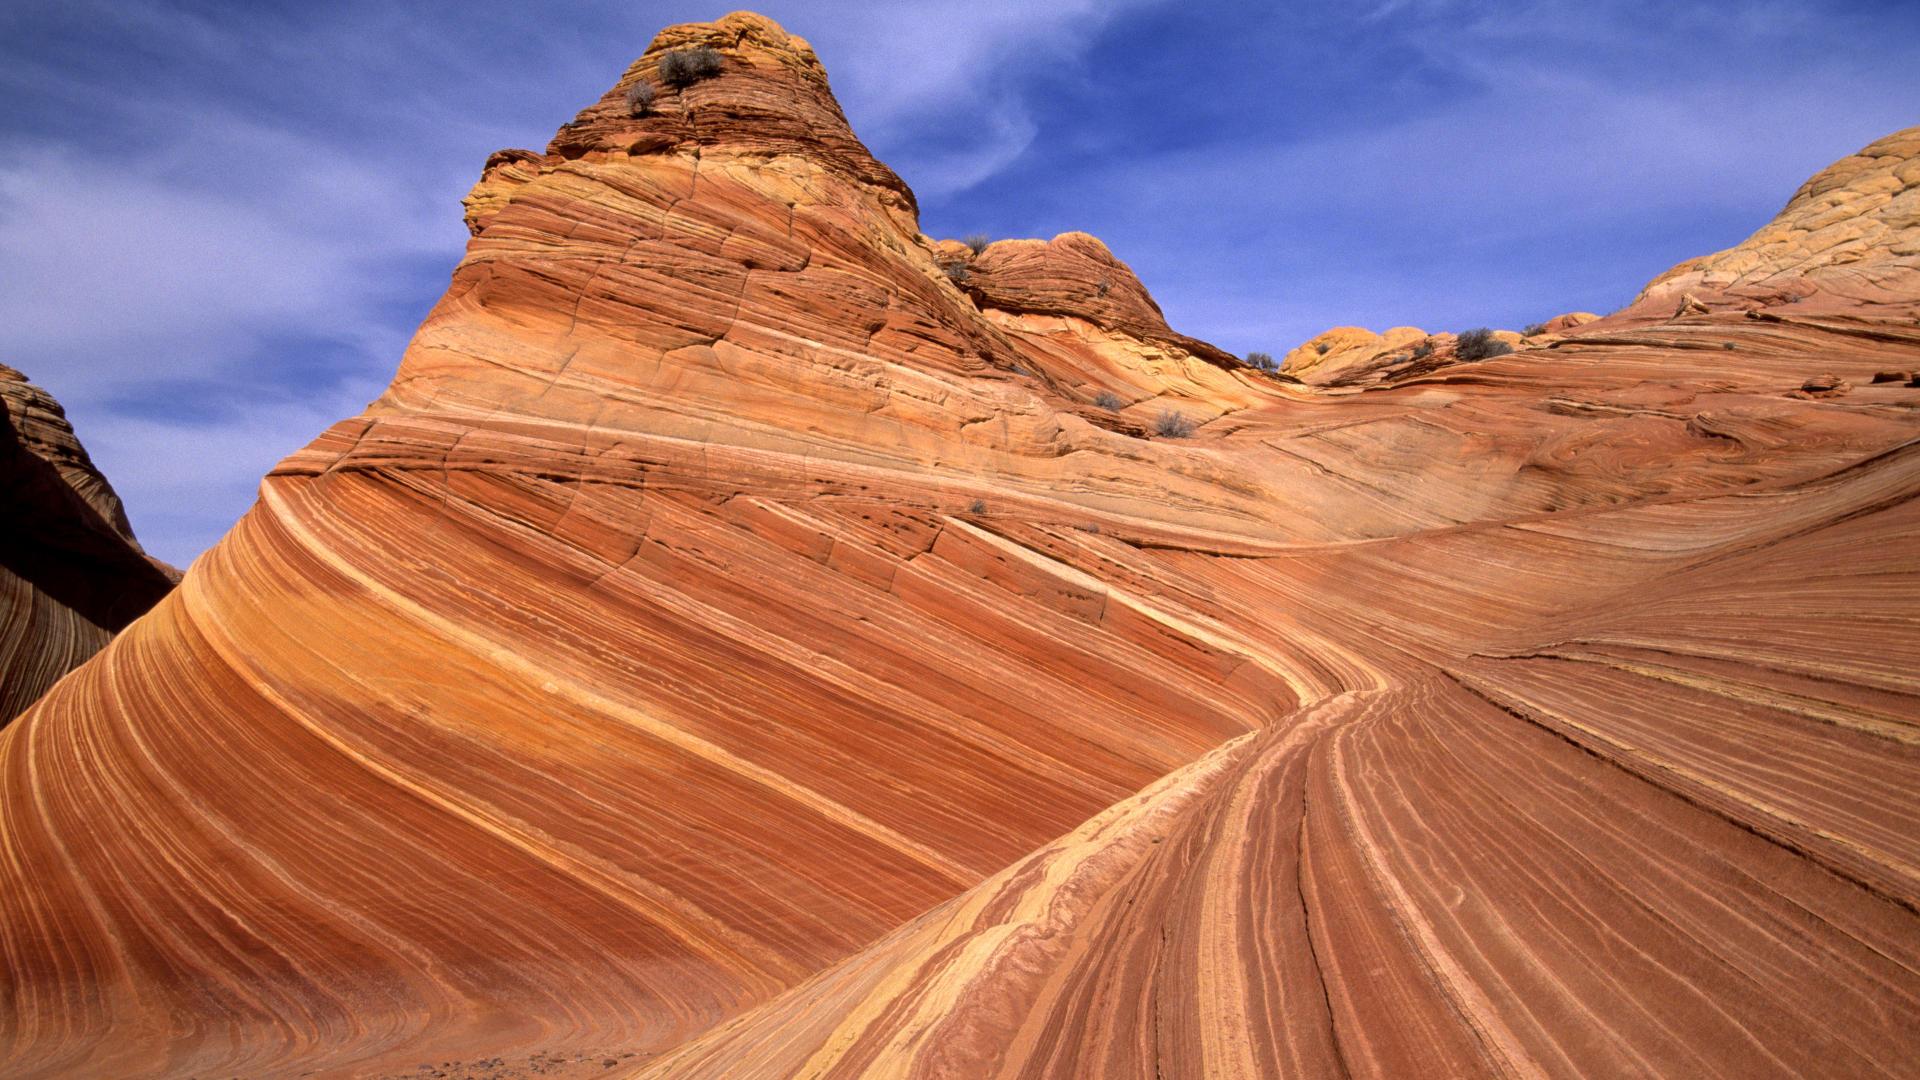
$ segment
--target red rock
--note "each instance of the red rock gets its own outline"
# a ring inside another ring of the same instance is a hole
[[[1811,397],[1834,397],[1851,392],[1852,384],[1831,373],[1812,377],[1804,381],[1798,392]]]
[[[178,572],[147,557],[136,542],[119,497],[93,465],[55,399],[16,370],[0,364],[0,670],[0,727],[6,724],[70,670],[98,651],[113,634],[157,602],[171,587]]]
[[[1546,322],[1545,331],[1550,334],[1564,335],[1580,327],[1598,320],[1600,316],[1590,312],[1568,312],[1554,317]]]
[[[1088,234],[1075,232],[1058,235],[1050,241],[1008,240],[993,243],[967,265],[972,275],[968,286],[982,307],[1013,315],[1049,315],[1077,319],[1148,343],[1174,347],[1232,369],[1238,362],[1209,344],[1176,333],[1167,324],[1161,310],[1129,267],[1114,257],[1102,242]]]
[[[1899,1075],[1920,1059],[1920,547],[1920,464],[1907,405],[1863,395],[1843,408],[1779,396],[1817,364],[1843,382],[1914,364],[1917,293],[1854,296],[1844,310],[1741,303],[1674,321],[1672,296],[1512,354],[1319,389],[1244,368],[1168,328],[1130,271],[1089,237],[991,244],[955,283],[956,246],[923,238],[910,193],[847,132],[810,47],[753,15],[671,30],[541,155],[496,157],[467,207],[478,233],[383,397],[275,468],[255,509],[155,608],[0,734],[0,1074],[377,1075],[442,1063],[632,1054],[636,1075]],[[723,69],[631,117],[624,95],[666,48],[716,47]],[[1140,438],[1161,410],[1204,422],[1193,439]]]

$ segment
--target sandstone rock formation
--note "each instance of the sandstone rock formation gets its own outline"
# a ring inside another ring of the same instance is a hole
[[[1356,387],[1377,386],[1392,380],[1428,374],[1465,359],[1457,350],[1458,335],[1450,333],[1431,334],[1412,326],[1394,327],[1378,335],[1361,327],[1334,327],[1300,344],[1283,357],[1278,368],[1285,375],[1304,384],[1321,387]],[[1494,330],[1491,338],[1512,349],[1549,346],[1560,337],[1600,318],[1590,312],[1565,313],[1527,331]]]
[[[1695,311],[1789,307],[1799,311],[1840,311],[1909,302],[1920,288],[1920,126],[1889,135],[1822,171],[1804,184],[1774,220],[1736,247],[1679,264],[1649,283],[1628,310],[1635,314],[1674,313],[1676,303]]]
[[[1394,327],[1378,335],[1362,327],[1342,326],[1324,331],[1302,343],[1281,357],[1279,367],[1284,374],[1313,385],[1337,385],[1345,382],[1376,379],[1389,367],[1408,364],[1427,357],[1444,341],[1416,327],[1408,326]],[[1509,335],[1516,342],[1519,335]]]
[[[5,725],[69,671],[99,650],[114,633],[153,606],[171,587],[178,574],[146,557],[138,544],[116,493],[91,463],[57,401],[15,369],[0,364],[0,522],[0,657],[0,727]]]
[[[505,1075],[534,1068],[646,1076],[1902,1075],[1920,1058],[1920,392],[1870,376],[1917,366],[1919,290],[1823,316],[1768,312],[1594,322],[1543,346],[1331,394],[1251,370],[1170,329],[1125,265],[1089,236],[993,243],[976,257],[921,235],[911,193],[847,131],[812,49],[761,17],[671,28],[545,151],[496,154],[466,205],[474,240],[383,397],[278,466],[253,510],[159,605],[0,735],[0,1073],[10,1075]],[[632,117],[626,94],[671,48],[714,47],[723,67]],[[1830,401],[1787,396],[1822,373],[1855,385]],[[1160,411],[1197,422],[1189,439],[1154,435]]]

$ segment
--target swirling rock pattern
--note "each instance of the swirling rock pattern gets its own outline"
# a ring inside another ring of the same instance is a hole
[[[120,500],[80,444],[57,401],[15,369],[0,364],[0,517],[6,524],[0,531],[0,727],[27,708],[61,677],[99,650],[114,633],[153,606],[171,587],[178,573],[146,557],[135,539]]]
[[[384,396],[277,467],[253,510],[163,601],[0,735],[0,1073],[30,1076],[656,1075],[660,1076],[1911,1075],[1920,1055],[1920,543],[1920,392],[1871,374],[1916,366],[1915,295],[1847,309],[1602,319],[1502,356],[1325,392],[1249,369],[1169,329],[1131,273],[1091,237],[996,243],[970,258],[919,233],[911,193],[848,132],[810,47],[756,15],[673,28],[545,151],[495,154],[466,206],[475,238]],[[633,115],[626,94],[670,48],[716,48],[722,69]],[[1839,399],[1788,396],[1827,371],[1857,387]],[[1154,434],[1165,411],[1194,422],[1188,438]]]

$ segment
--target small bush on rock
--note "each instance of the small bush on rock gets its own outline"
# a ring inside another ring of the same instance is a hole
[[[675,87],[684,87],[719,74],[722,64],[720,54],[710,47],[700,46],[691,48],[672,50],[664,54],[658,62],[658,73],[663,82]]]
[[[1124,407],[1125,403],[1119,396],[1110,391],[1102,390],[1094,397],[1093,402],[1096,406],[1109,411],[1117,411]]]
[[[1155,433],[1161,436],[1171,438],[1184,438],[1193,434],[1197,425],[1183,414],[1170,410],[1162,410],[1155,419],[1154,428]]]
[[[1526,337],[1530,337],[1537,336],[1546,332],[1547,328],[1546,324],[1536,322],[1523,328],[1522,334]]]
[[[1271,371],[1277,369],[1277,364],[1272,355],[1268,353],[1259,351],[1252,351],[1247,354],[1245,360],[1247,365],[1260,370]]]
[[[630,115],[637,118],[647,116],[651,112],[657,93],[651,84],[644,82],[637,82],[627,90],[625,98]]]
[[[1434,346],[1432,340],[1429,338],[1421,341],[1414,349],[1411,354],[1413,359],[1422,359],[1428,356],[1433,352]]]
[[[957,286],[963,285],[970,279],[970,273],[966,265],[960,262],[949,262],[941,265],[941,270],[946,277]]]
[[[1455,354],[1457,359],[1464,361],[1480,360],[1512,352],[1511,346],[1494,338],[1494,333],[1490,328],[1482,327],[1461,332],[1457,337]]]
[[[985,234],[975,233],[966,237],[963,242],[974,257],[978,257],[991,242],[991,238]]]

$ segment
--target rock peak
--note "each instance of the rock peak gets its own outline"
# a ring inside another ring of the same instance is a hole
[[[815,69],[825,79],[825,72],[811,46],[804,38],[790,33],[775,20],[755,12],[740,10],[712,22],[679,24],[665,28],[657,34],[645,55],[653,55],[667,50],[705,45],[713,48],[784,50]]]
[[[592,154],[640,156],[674,152],[746,154],[766,158],[800,154],[883,192],[888,201],[910,212],[918,212],[911,190],[893,171],[875,159],[854,134],[831,89],[826,72],[810,44],[762,15],[738,11],[714,22],[681,24],[662,30],[610,90],[556,133],[547,156],[568,161]],[[719,55],[719,70],[689,81],[667,78],[660,67],[670,53],[705,48]],[[648,104],[634,105],[638,93]]]
[[[831,89],[826,72],[810,44],[764,16],[742,10],[710,23],[688,23],[664,28],[603,95],[558,129],[544,153],[521,149],[499,150],[488,159],[480,180],[465,199],[467,225],[477,235],[522,185],[568,161],[588,159],[603,163],[673,155],[718,155],[762,161],[797,156],[862,184],[907,225],[917,230],[917,203],[910,189],[892,170],[877,160],[854,134]],[[707,48],[718,56],[718,69],[690,80],[667,78],[660,66],[671,53]]]

